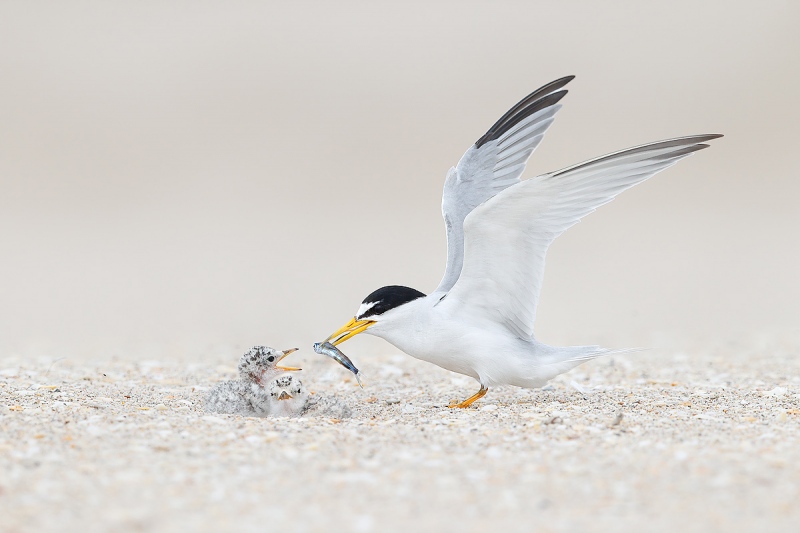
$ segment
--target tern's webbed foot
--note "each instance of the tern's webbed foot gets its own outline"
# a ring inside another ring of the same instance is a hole
[[[476,394],[461,402],[454,401],[450,403],[448,407],[453,408],[466,408],[468,407],[477,400],[481,398],[488,392],[488,388],[486,388],[482,384],[480,390]]]

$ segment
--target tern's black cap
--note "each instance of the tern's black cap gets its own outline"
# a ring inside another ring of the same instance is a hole
[[[364,299],[362,305],[368,305],[373,304],[357,319],[364,319],[373,316],[381,315],[387,311],[419,298],[425,297],[425,294],[415,289],[403,286],[392,285],[383,287],[373,292]]]

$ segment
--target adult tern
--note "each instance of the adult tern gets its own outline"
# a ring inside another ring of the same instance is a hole
[[[554,81],[532,92],[509,110],[467,150],[456,166],[448,171],[444,184],[442,210],[446,228],[448,252],[445,275],[434,292],[428,295],[406,286],[387,286],[374,291],[363,300],[353,319],[326,339],[336,346],[362,332],[383,338],[411,356],[478,380],[481,390],[466,400],[449,406],[465,408],[484,395],[490,387],[508,384],[532,389],[587,360],[613,352],[598,346],[553,347],[540,342],[534,336],[534,323],[548,247],[561,233],[622,192],[709,145],[703,144],[722,135],[696,135],[654,142],[620,151],[526,180],[519,180],[526,163],[551,124],[567,91],[562,88],[575,77],[569,76]]]

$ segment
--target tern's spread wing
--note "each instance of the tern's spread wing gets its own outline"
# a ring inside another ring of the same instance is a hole
[[[442,209],[446,226],[448,249],[446,272],[436,291],[446,292],[454,285],[460,274],[463,261],[464,241],[463,224],[466,216],[475,208],[501,191],[518,182],[528,158],[541,141],[547,129],[553,121],[556,113],[561,107],[558,102],[568,91],[560,89],[575,77],[569,76],[552,82],[538,89],[523,99],[498,120],[462,157],[457,166],[448,172],[443,192]]]
[[[704,143],[720,135],[699,135],[652,143],[614,153],[558,171],[526,180],[506,189],[472,211],[465,219],[465,254],[462,272],[457,282],[448,294],[448,300],[453,300],[498,322],[523,339],[533,338],[533,327],[543,274],[546,251],[553,240],[583,217],[614,198],[619,193],[643,181],[694,152],[707,147]]]

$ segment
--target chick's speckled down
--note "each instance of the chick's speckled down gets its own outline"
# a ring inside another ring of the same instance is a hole
[[[256,383],[234,380],[221,382],[210,391],[206,404],[206,410],[213,413],[228,414],[238,414],[246,416],[268,416],[270,407],[269,396],[265,389]]]

